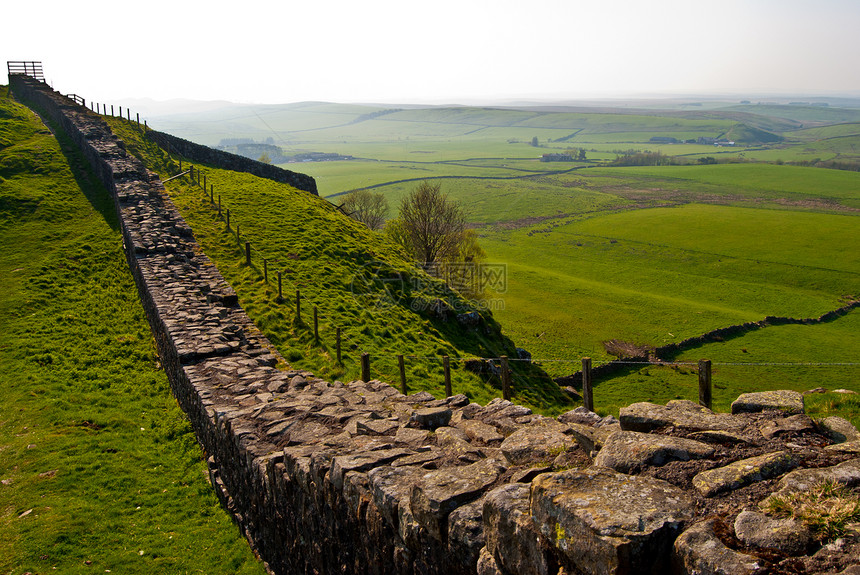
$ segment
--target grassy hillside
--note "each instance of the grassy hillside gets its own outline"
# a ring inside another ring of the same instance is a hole
[[[10,99],[0,90],[0,245],[0,365],[4,366],[0,396],[0,572],[12,574],[62,572],[178,573],[183,572],[263,574],[263,569],[211,491],[200,450],[186,420],[170,394],[165,375],[158,365],[153,341],[121,248],[121,239],[110,198],[66,142],[61,146],[29,110]]]
[[[292,365],[309,369],[328,379],[358,378],[360,353],[368,352],[372,360],[372,376],[399,384],[398,354],[406,355],[406,372],[410,390],[425,390],[444,397],[442,355],[450,356],[454,393],[463,393],[482,404],[500,395],[498,379],[466,371],[464,361],[471,358],[516,356],[515,346],[503,333],[491,313],[480,309],[413,266],[394,245],[361,224],[343,215],[330,202],[285,185],[245,174],[204,167],[208,182],[214,184],[224,210],[231,209],[231,230],[220,220],[207,195],[187,178],[173,180],[167,184],[171,196],[195,232],[198,241],[240,295],[240,303]],[[557,412],[566,405],[558,387],[539,371],[525,364],[515,364],[516,400],[539,410]],[[178,171],[178,166],[127,122],[113,121],[112,126],[128,146],[163,177]],[[250,240],[254,249],[251,268],[247,266],[234,233],[239,224],[242,245]],[[336,365],[335,340],[337,327],[343,330],[343,365]],[[462,326],[455,315],[480,312],[480,325]],[[447,319],[432,311],[433,302],[442,298],[451,304]],[[320,341],[313,339],[312,306],[318,309]],[[301,290],[303,311],[300,321],[295,314],[295,290]],[[282,288],[286,301],[278,302],[276,271],[283,271]],[[267,260],[269,283],[264,282],[263,257]]]

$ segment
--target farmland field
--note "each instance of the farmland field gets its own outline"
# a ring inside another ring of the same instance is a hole
[[[338,204],[342,193],[366,187],[385,195],[395,216],[397,204],[422,179],[438,179],[444,191],[464,204],[490,261],[506,264],[508,272],[503,308],[494,311],[507,336],[530,353],[554,377],[575,371],[583,354],[599,363],[613,359],[602,344],[613,339],[646,346],[660,346],[730,325],[771,316],[816,317],[860,297],[860,172],[788,164],[792,162],[838,161],[849,167],[860,161],[860,107],[708,104],[700,109],[618,109],[573,107],[493,108],[368,108],[308,103],[269,112],[265,121],[237,110],[163,119],[156,127],[212,145],[227,137],[268,138],[289,154],[311,151],[351,155],[356,159],[283,165],[316,177],[321,195]],[[739,392],[760,388],[846,388],[860,391],[860,351],[856,310],[839,320],[819,325],[769,328],[685,352],[673,359],[684,362],[711,356],[715,363],[715,401],[723,410]],[[598,384],[597,409],[608,412],[637,399],[694,398],[695,369],[631,366],[629,372]],[[609,165],[617,156],[655,151],[681,165],[623,167]],[[584,162],[539,162],[540,155],[573,149],[585,149]],[[714,146],[713,141],[741,138],[738,142]],[[219,125],[218,114],[231,116],[230,122]]]

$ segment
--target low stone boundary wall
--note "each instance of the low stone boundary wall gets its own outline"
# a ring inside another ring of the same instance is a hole
[[[631,364],[651,362],[657,363],[685,351],[710,343],[723,341],[725,339],[739,336],[749,332],[768,327],[786,325],[814,325],[834,321],[860,306],[860,301],[853,301],[843,306],[828,312],[816,318],[795,318],[779,316],[767,316],[762,320],[718,328],[704,334],[655,348],[647,355],[634,356],[608,362],[592,369],[592,378],[605,377],[629,369]],[[582,387],[582,371],[577,371],[570,375],[558,377],[553,380],[560,386],[569,386]]]
[[[194,162],[210,165],[229,170],[249,173],[261,177],[288,184],[296,188],[318,196],[317,184],[312,177],[221,150],[210,148],[166,133],[148,129],[146,135],[164,149],[179,153],[183,157]]]
[[[810,421],[785,419],[783,413],[718,415],[685,401],[664,407],[639,404],[622,413],[621,422],[578,409],[554,420],[499,398],[482,407],[460,395],[438,400],[424,392],[405,396],[382,381],[326,382],[305,371],[276,369],[283,360],[238,305],[237,296],[202,252],[156,176],[131,157],[100,118],[33,80],[14,78],[13,92],[52,118],[75,141],[116,200],[127,257],[173,391],[188,416],[205,451],[214,487],[259,555],[273,573],[486,574],[663,573],[674,563],[677,573],[694,573],[729,556],[746,565],[759,558],[727,548],[701,519],[715,513],[729,520],[752,498],[743,488],[799,467],[830,441]],[[703,475],[741,457],[769,456],[767,472],[731,484],[737,473]],[[798,396],[783,402],[744,400],[744,412],[771,407],[797,412]],[[817,467],[856,460],[848,451],[832,452],[816,458]],[[847,484],[860,483],[860,471],[848,466],[833,473]],[[700,434],[677,439],[660,432],[668,428]],[[736,491],[741,495],[715,501],[712,494]],[[704,549],[719,551],[715,559],[701,554]]]

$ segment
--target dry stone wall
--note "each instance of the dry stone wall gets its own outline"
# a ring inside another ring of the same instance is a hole
[[[626,356],[603,364],[592,369],[592,378],[605,377],[629,369],[631,363],[652,362],[659,364],[665,358],[671,358],[682,352],[697,348],[709,343],[719,342],[767,327],[786,325],[813,325],[830,322],[844,316],[860,306],[860,301],[851,301],[845,305],[815,318],[794,318],[779,316],[767,316],[761,321],[738,324],[719,328],[698,336],[693,336],[682,341],[653,348],[634,346],[640,348],[638,354]],[[558,377],[554,381],[560,386],[582,386],[582,372],[578,371],[570,375]]]
[[[290,185],[298,189],[306,191],[314,195],[318,195],[316,183],[312,177],[238,155],[204,146],[166,133],[148,129],[146,135],[164,149],[177,153],[188,160],[229,170],[248,173]]]
[[[316,183],[312,177],[231,153],[201,145],[166,133],[153,130],[147,130],[147,136],[165,149],[179,154],[188,160],[229,170],[249,173],[261,177],[288,184],[298,189],[306,191],[314,195],[318,195]]]
[[[188,160],[229,170],[248,173],[290,185],[298,189],[306,191],[314,195],[318,195],[315,179],[305,174],[284,169],[277,166],[261,162],[239,155],[201,145],[163,132],[147,129],[146,135],[164,149],[179,155]]]
[[[497,398],[483,407],[460,395],[438,400],[424,392],[405,396],[381,381],[326,382],[302,370],[277,369],[284,361],[239,307],[236,295],[196,243],[192,233],[170,202],[159,179],[130,155],[97,116],[29,78],[14,78],[13,92],[51,117],[75,141],[115,198],[127,256],[174,393],[186,412],[207,455],[213,486],[260,556],[274,573],[533,574],[693,573],[754,572],[775,556],[756,552],[756,542],[735,543],[729,524],[775,489],[800,489],[815,478],[830,477],[849,487],[860,485],[857,430],[842,420],[818,426],[802,413],[802,397],[792,393],[742,397],[736,415],[717,414],[686,401],[667,405],[635,404],[622,411],[620,421],[579,408],[556,419],[535,415],[528,409]],[[815,564],[843,568],[856,549],[850,543]],[[795,533],[788,559],[814,549],[814,542]],[[737,533],[745,533],[756,518],[746,515]],[[841,437],[838,449],[821,449]]]

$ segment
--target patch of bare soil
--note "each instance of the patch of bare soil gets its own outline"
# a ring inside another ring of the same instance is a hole
[[[501,229],[509,230],[532,226],[548,221],[566,218],[571,216],[572,214],[564,213],[548,216],[538,216],[522,218],[515,220],[499,222],[494,225]]]
[[[655,354],[655,347],[636,343],[615,339],[602,342],[607,353],[620,359],[631,358],[637,358],[650,357]]]

